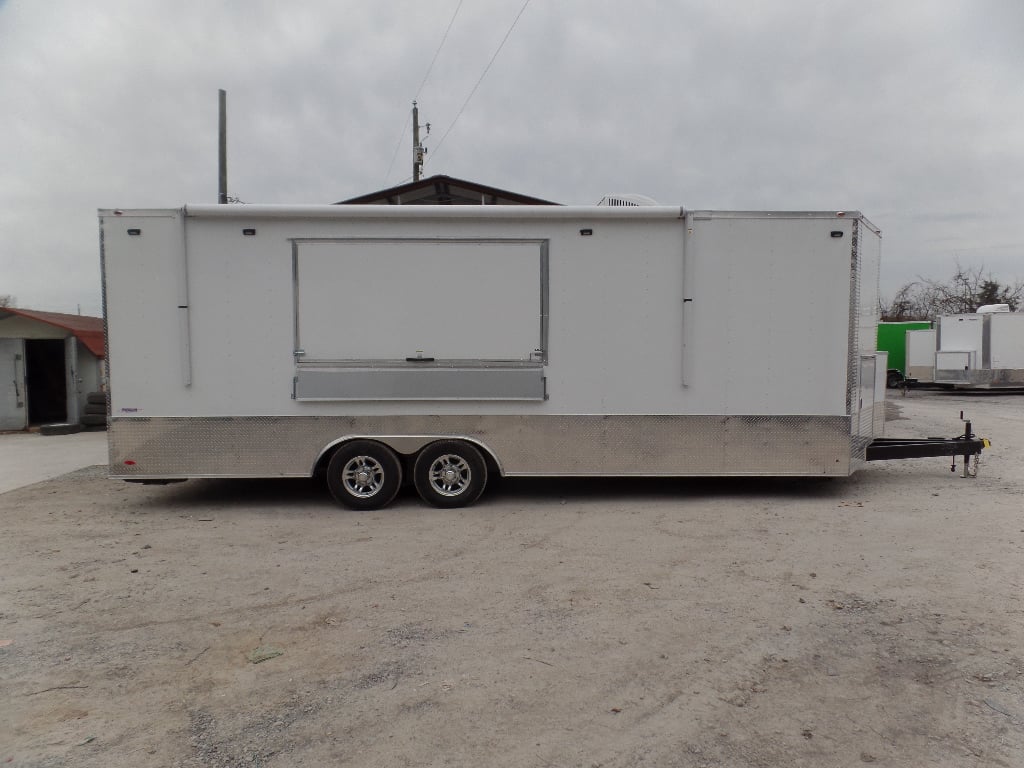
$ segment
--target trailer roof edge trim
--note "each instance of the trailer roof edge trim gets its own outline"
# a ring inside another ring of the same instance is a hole
[[[874,225],[860,210],[817,211],[783,210],[777,211],[745,210],[692,210],[687,212],[696,220],[707,219],[777,219],[781,220],[804,219],[849,219],[861,222],[876,234],[881,236],[881,229]]]
[[[591,218],[614,219],[680,219],[686,216],[686,210],[679,206],[636,207],[570,206],[486,205],[437,206],[431,205],[399,206],[385,205],[234,205],[203,204],[183,206],[184,216],[191,218],[289,218],[344,219],[505,219],[574,219],[584,215]]]
[[[308,205],[260,204],[240,205],[196,204],[174,209],[100,209],[100,216],[174,215],[181,214],[189,218],[232,219],[261,218],[358,219],[506,219],[510,220],[539,219],[567,220],[584,217],[598,219],[681,219],[690,214],[697,219],[853,219],[862,222],[877,234],[882,232],[859,211],[757,211],[689,210],[681,206],[640,206],[636,207],[493,205],[440,206],[344,205]]]

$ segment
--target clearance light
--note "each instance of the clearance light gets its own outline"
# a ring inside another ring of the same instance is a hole
[[[134,466],[136,465],[136,461],[128,459],[130,460],[124,460],[124,464],[128,466]]]

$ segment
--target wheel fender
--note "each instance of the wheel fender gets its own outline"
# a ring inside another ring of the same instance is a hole
[[[325,445],[318,454],[309,475],[315,475],[318,469],[325,466],[331,455],[338,447],[353,440],[370,440],[382,443],[401,456],[414,455],[431,443],[443,440],[458,440],[471,443],[483,453],[485,458],[493,462],[499,476],[503,477],[505,473],[501,462],[496,453],[485,443],[470,436],[454,434],[416,435],[378,435],[361,433],[342,436]]]

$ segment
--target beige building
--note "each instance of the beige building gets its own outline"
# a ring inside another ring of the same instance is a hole
[[[79,423],[86,410],[88,394],[103,388],[105,348],[103,318],[4,307],[0,309],[0,431],[22,430],[37,425],[55,423]]]

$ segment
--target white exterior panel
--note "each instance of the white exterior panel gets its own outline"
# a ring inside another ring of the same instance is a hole
[[[719,217],[709,211],[691,214],[692,230],[686,255],[690,281],[685,291],[692,300],[686,366],[690,407],[701,413],[846,413],[850,357],[851,297],[850,285],[852,220],[755,217]],[[831,238],[831,231],[842,231],[842,238]]]
[[[923,383],[929,383],[934,380],[936,347],[936,329],[906,330],[906,356],[907,376]]]
[[[834,445],[836,419],[859,439],[870,439],[875,372],[860,357],[873,354],[879,250],[879,235],[859,214],[682,212],[678,208],[351,206],[288,207],[224,206],[170,211],[101,211],[112,418],[118,419],[354,419],[356,423],[431,423],[455,416],[464,425],[485,418],[708,416],[701,429],[719,419],[800,419],[802,435],[816,419],[827,419]],[[427,377],[421,364],[404,360],[420,351],[438,367],[480,367],[482,399],[446,387],[452,373]],[[365,382],[384,381],[394,393],[408,392],[407,366],[431,386],[424,399],[371,399]],[[493,371],[495,359],[541,371],[545,398],[514,396],[522,373]],[[316,364],[315,398],[296,397],[297,377]],[[330,386],[363,386],[358,398],[332,400]],[[743,420],[729,429],[734,435],[763,433]],[[797,473],[821,473],[823,466],[813,461]],[[830,470],[845,471],[849,457]]]
[[[994,369],[1024,369],[1024,313],[993,313],[988,316],[990,347],[990,367]]]
[[[339,240],[296,243],[297,342],[307,360],[399,360],[416,356],[451,359],[530,360],[540,344],[542,272],[541,243],[533,242],[439,240]],[[415,290],[390,290],[400,285],[415,286]]]
[[[960,314],[940,317],[938,321],[938,351],[949,352],[975,352],[980,363],[982,347],[983,325],[985,316],[976,314]]]
[[[906,361],[908,366],[934,366],[936,347],[936,331],[932,329],[906,330]]]
[[[183,368],[180,348],[184,340],[179,330],[179,306],[182,302],[184,259],[184,217],[177,211],[139,211],[101,217],[101,233],[104,286],[104,310],[107,350],[120,357],[121,385],[125,403],[137,403],[142,408],[161,399],[169,400],[168,407],[186,413],[190,391],[182,386]],[[208,259],[216,258],[216,251],[211,249]],[[116,365],[108,358],[108,366]]]

